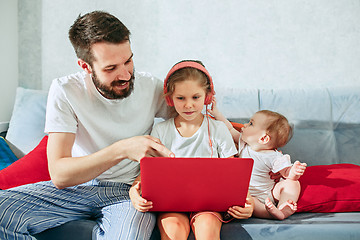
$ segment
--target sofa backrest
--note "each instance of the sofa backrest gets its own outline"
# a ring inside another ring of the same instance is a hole
[[[266,109],[279,112],[286,116],[294,126],[294,136],[287,145],[280,150],[291,155],[292,161],[299,160],[305,162],[309,165],[318,165],[340,163],[354,163],[360,165],[360,88],[344,87],[342,88],[300,89],[283,89],[271,90],[232,88],[216,88],[216,95],[219,109],[223,112],[226,117],[233,121],[243,123],[247,122],[254,113],[262,109]],[[37,145],[44,135],[45,110],[46,106],[46,93],[42,91],[18,88],[13,113],[6,138],[23,152],[27,153]]]
[[[256,111],[266,109],[279,112],[287,117],[290,122],[294,125],[294,133],[293,137],[287,145],[280,150],[291,155],[292,161],[299,160],[305,162],[309,165],[317,165],[341,163],[354,163],[360,165],[360,122],[360,88],[346,87],[341,88],[299,89],[276,89],[271,90],[231,88],[216,88],[216,95],[219,109],[223,112],[226,117],[233,121],[243,123],[247,122]]]

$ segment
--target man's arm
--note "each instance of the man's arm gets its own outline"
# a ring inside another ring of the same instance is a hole
[[[127,158],[134,161],[140,161],[140,159],[146,156],[173,156],[173,153],[162,145],[158,139],[150,136],[138,136],[118,141],[111,145],[99,151],[89,155],[81,157],[72,157],[71,152],[75,139],[75,134],[71,133],[49,133],[48,143],[47,148],[48,164],[50,176],[55,186],[60,189],[71,186],[77,185],[91,180],[95,178],[124,159]]]

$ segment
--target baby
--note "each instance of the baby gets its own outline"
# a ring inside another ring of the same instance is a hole
[[[287,119],[282,115],[273,111],[265,110],[259,111],[254,114],[249,123],[245,124],[241,132],[233,128],[231,124],[221,113],[216,106],[216,101],[214,98],[212,109],[207,111],[218,120],[225,122],[232,135],[234,140],[238,145],[240,158],[253,158],[254,164],[249,189],[250,194],[254,198],[255,204],[253,215],[260,218],[270,218],[282,220],[296,212],[297,208],[297,202],[300,192],[300,184],[298,180],[305,171],[307,164],[296,161],[292,166],[289,155],[284,155],[276,149],[283,146],[290,140],[292,133],[292,129]],[[285,179],[276,183],[270,177],[269,172],[279,173]]]

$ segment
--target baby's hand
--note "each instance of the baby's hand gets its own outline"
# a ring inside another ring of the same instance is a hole
[[[207,109],[207,112],[213,116],[214,116],[214,117],[217,121],[220,117],[221,119],[222,114],[219,111],[216,105],[217,103],[216,104],[216,99],[214,96],[212,99],[212,105],[210,109]]]
[[[213,113],[218,111],[216,104],[216,98],[213,96],[211,103],[211,108],[206,110],[209,112],[207,113],[211,113],[209,114],[213,115],[215,114]]]
[[[149,211],[152,207],[152,202],[145,199],[141,197],[140,192],[141,194],[141,184],[142,183],[138,182],[130,188],[129,193],[130,198],[134,208],[141,212],[145,212]]]
[[[289,176],[288,178],[296,180],[301,177],[304,173],[307,166],[307,164],[305,163],[300,163],[299,161],[295,161],[295,162],[291,168],[290,171]]]
[[[281,176],[280,172],[274,173],[271,171],[269,172],[270,178],[271,179],[275,181],[273,182],[277,182],[275,183],[279,182],[282,176]]]

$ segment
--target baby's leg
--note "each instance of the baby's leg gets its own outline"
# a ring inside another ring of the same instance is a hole
[[[160,231],[161,237],[162,240],[173,239],[182,239],[186,240],[188,237],[190,230],[189,219],[187,215],[183,213],[162,213],[158,215],[157,223]]]
[[[274,198],[278,200],[277,209],[269,200],[265,203],[268,210],[274,217],[281,220],[286,218],[296,212],[297,208],[297,202],[300,192],[300,185],[299,181],[289,180],[291,179],[287,179],[276,184],[273,190],[273,194]]]
[[[218,219],[222,219],[221,213],[213,212],[211,213],[206,213],[198,215],[193,222],[192,227],[195,237],[196,240],[202,240],[200,239],[209,240],[220,240],[220,233],[222,222]]]
[[[270,213],[267,208],[265,204],[261,202],[255,197],[253,197],[254,201],[254,207],[253,216],[260,218],[272,219],[274,218]]]
[[[265,201],[265,206],[270,215],[274,218],[280,220],[282,220],[288,217],[297,211],[297,204],[291,200],[289,200],[281,205],[277,205],[279,206],[277,207],[271,202],[269,198],[268,197]]]

